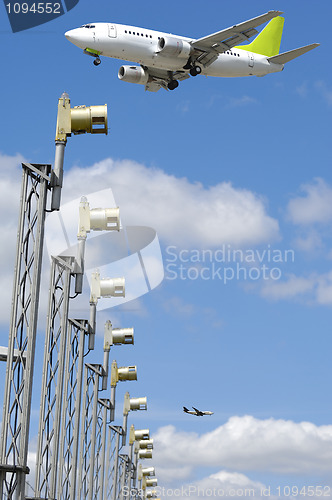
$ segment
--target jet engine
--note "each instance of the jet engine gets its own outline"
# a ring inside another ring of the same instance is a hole
[[[192,52],[192,46],[187,42],[177,38],[166,37],[162,37],[158,42],[158,54],[169,57],[178,57],[182,59],[188,59]]]
[[[131,83],[141,84],[145,85],[148,81],[149,75],[141,66],[134,66],[124,65],[120,67],[118,74],[118,78],[121,80]]]

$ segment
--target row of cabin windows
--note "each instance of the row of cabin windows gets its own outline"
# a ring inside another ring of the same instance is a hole
[[[126,35],[127,34],[131,34],[144,37],[144,35],[143,33],[133,32],[125,30]],[[239,57],[240,57],[240,54],[234,53],[233,53],[230,51],[224,52],[229,55],[233,55]],[[152,35],[145,34],[145,37],[148,38],[152,38]],[[160,37],[158,37],[158,40],[160,40]]]
[[[133,32],[125,30],[126,35],[127,34],[131,34],[144,37],[144,34],[143,33]],[[152,38],[152,35],[145,34],[145,37],[148,38]]]

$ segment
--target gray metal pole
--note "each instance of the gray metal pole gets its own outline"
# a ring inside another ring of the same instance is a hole
[[[54,143],[56,144],[54,166],[52,176],[52,187],[53,185],[52,193],[51,210],[54,211],[60,209],[61,196],[61,192],[63,180],[63,175],[64,155],[66,144],[67,142],[58,140]]]
[[[95,342],[96,324],[96,303],[90,302],[90,314],[89,327],[90,331],[89,340],[89,344],[88,346],[90,350],[94,349]]]
[[[18,500],[23,500],[25,493],[25,475],[29,472],[27,462],[33,376],[38,309],[44,235],[45,213],[47,197],[47,190],[50,185],[49,173],[51,169],[50,165],[41,165],[24,163],[21,193],[20,210],[17,240],[17,247],[11,315],[5,385],[3,415],[0,445],[1,493],[2,497],[14,498]],[[19,354],[14,359],[14,350]]]
[[[122,435],[122,446],[123,448],[126,444],[127,428],[128,415],[126,412],[123,417],[123,423],[122,430],[123,428]]]
[[[110,350],[104,348],[104,354],[103,369],[102,386],[101,390],[106,390],[107,388],[108,377],[109,371],[109,360]]]
[[[77,261],[77,269],[75,281],[75,293],[81,294],[83,289],[84,268],[85,246],[86,241],[86,237],[84,238],[79,238],[78,241],[78,249],[76,261]]]
[[[115,400],[116,386],[111,386],[111,407],[110,422],[113,422],[115,418]]]
[[[135,450],[135,459],[133,475],[133,488],[135,489],[137,486],[137,477],[138,459],[138,451]]]

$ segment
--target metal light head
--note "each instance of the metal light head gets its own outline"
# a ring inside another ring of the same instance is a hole
[[[75,134],[89,133],[94,134],[108,134],[107,123],[107,105],[89,106],[84,105],[71,108],[70,105],[70,100],[67,93],[63,93],[58,102],[58,110],[56,132],[55,141],[61,141],[66,142],[68,137],[70,137],[72,133]]]
[[[148,449],[142,449],[141,451],[140,449],[138,455],[140,459],[151,459],[152,457],[152,450]]]
[[[130,344],[134,344],[134,332],[133,328],[117,328],[113,329],[112,324],[110,320],[105,322],[104,337],[104,350],[109,350],[112,345]]]

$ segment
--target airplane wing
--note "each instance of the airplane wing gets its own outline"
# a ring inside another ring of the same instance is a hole
[[[192,47],[202,54],[196,59],[205,66],[209,65],[217,59],[218,55],[247,40],[251,37],[258,33],[255,28],[277,16],[281,15],[282,11],[269,11],[269,12],[234,26],[196,40],[191,43]]]
[[[195,411],[198,416],[204,416],[204,413],[194,407],[192,407]]]
[[[170,78],[170,74],[172,74],[172,78],[176,80],[181,81],[190,78],[190,76],[187,72],[183,71],[170,72],[166,70],[162,70],[148,67],[144,66],[144,68],[149,74],[149,79],[145,87],[145,91],[157,92],[161,87],[168,91],[167,85]]]

